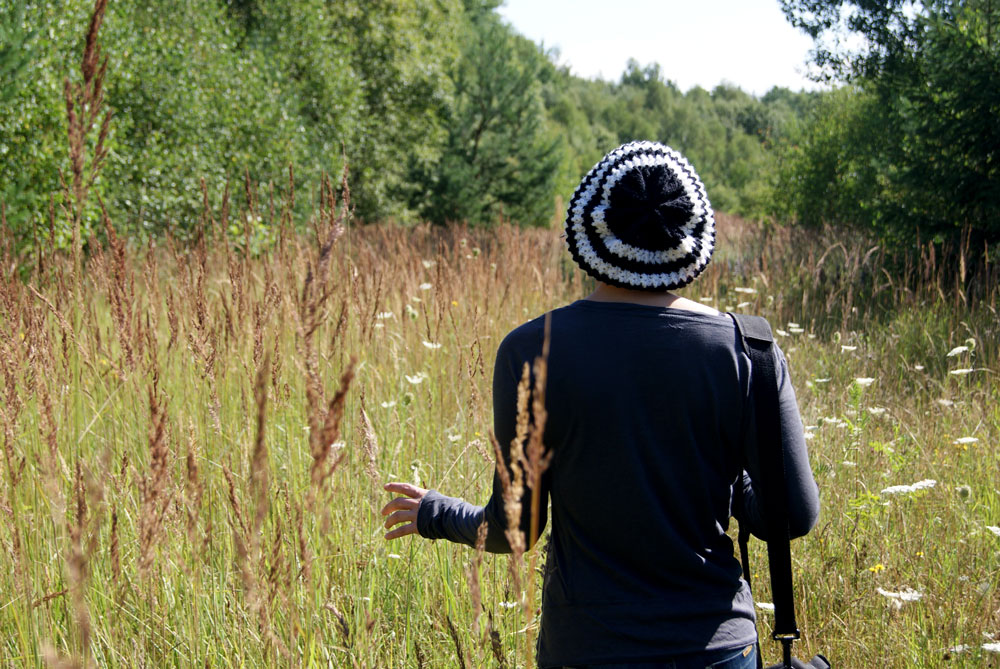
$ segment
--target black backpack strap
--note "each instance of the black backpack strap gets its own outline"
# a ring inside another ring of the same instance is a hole
[[[791,643],[800,637],[795,618],[788,524],[788,506],[779,414],[776,359],[771,329],[767,321],[760,317],[731,313],[751,362],[751,393],[753,397],[762,492],[768,538],[768,558],[775,612],[775,622],[772,637],[782,642],[786,667],[791,665]],[[741,554],[747,574],[745,533],[741,525],[740,532]]]

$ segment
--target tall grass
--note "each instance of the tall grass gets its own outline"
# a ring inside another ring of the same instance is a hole
[[[87,257],[80,292],[72,291],[73,261],[53,250],[26,283],[13,276],[9,254],[0,286],[3,462],[0,658],[14,665],[183,666],[208,665],[455,666],[525,665],[537,611],[535,557],[512,573],[506,560],[444,543],[384,543],[378,508],[386,501],[380,481],[402,479],[483,502],[491,487],[490,377],[495,347],[511,327],[587,293],[587,282],[567,263],[558,234],[551,230],[351,227],[330,187],[319,201],[307,235],[294,235],[279,206],[273,215],[278,238],[270,250],[255,256],[219,229],[220,212],[208,207],[197,243],[132,248],[107,224],[108,247]],[[837,243],[844,262],[834,269],[823,239],[777,235],[720,215],[719,257],[687,292],[692,299],[769,316],[791,364],[824,506],[818,529],[793,547],[805,652],[821,650],[848,666],[891,666],[983,665],[992,655],[981,646],[1000,631],[1000,558],[998,470],[997,320],[995,287],[969,307],[921,283],[915,290],[900,280],[881,288],[882,257],[862,244]],[[762,601],[768,600],[762,548],[756,545],[751,564]],[[883,489],[928,479],[935,486],[894,496]],[[915,602],[885,596],[909,588],[922,594]]]

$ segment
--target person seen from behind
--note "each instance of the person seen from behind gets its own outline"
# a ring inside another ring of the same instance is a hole
[[[759,493],[760,467],[751,394],[750,360],[731,316],[670,292],[690,283],[705,269],[715,246],[714,217],[702,183],[683,155],[657,142],[631,142],[611,151],[583,177],[568,206],[565,238],[575,263],[598,282],[592,295],[548,313],[549,333],[543,443],[552,460],[542,476],[537,518],[532,519],[531,488],[524,486],[520,530],[529,538],[533,519],[538,535],[546,523],[551,499],[552,526],[544,580],[537,660],[540,667],[749,669],[756,666],[755,606],[727,531],[731,515],[766,540],[766,525]],[[495,473],[491,499],[483,507],[404,483],[386,483],[385,490],[399,495],[382,509],[389,540],[412,534],[474,545],[480,524],[488,522],[485,549],[491,552],[510,552],[500,475]],[[790,536],[802,536],[814,526],[819,510],[818,492],[809,463],[802,425],[785,357],[775,346]],[[547,322],[543,315],[509,332],[497,351],[493,383],[494,430],[507,466],[516,432],[517,387],[524,367],[542,353]]]

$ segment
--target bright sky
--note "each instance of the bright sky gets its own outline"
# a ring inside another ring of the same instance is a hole
[[[568,64],[573,73],[584,77],[617,80],[631,56],[644,66],[656,62],[660,64],[663,76],[677,84],[685,92],[697,84],[709,90],[723,82],[735,84],[747,92],[760,96],[776,85],[798,90],[804,88],[812,91],[820,86],[805,78],[807,54],[812,46],[810,38],[789,24],[780,9],[778,0],[610,0],[506,0],[499,12],[517,31],[548,48],[557,47],[561,64]]]

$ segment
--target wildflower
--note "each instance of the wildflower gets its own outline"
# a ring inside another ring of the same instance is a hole
[[[805,432],[804,435],[805,439],[810,440],[816,437],[814,432]]]
[[[885,567],[883,563],[878,563],[867,569],[873,573],[878,573],[884,571]]]
[[[982,649],[988,652],[1000,653],[1000,643],[986,643],[982,645]]]
[[[405,307],[406,316],[413,320],[417,319],[419,314],[415,308],[408,303]]]
[[[382,320],[386,319],[390,319],[394,317],[394,313],[391,311],[387,311],[383,312],[379,312],[376,316],[377,319]]]
[[[952,370],[949,373],[952,375],[966,375],[971,373],[976,370],[969,368],[962,368],[958,369]]]
[[[938,404],[944,407],[950,407],[954,405],[954,402],[950,400],[941,398],[943,399],[941,399],[936,400]]]
[[[986,526],[986,529],[999,537],[1000,537],[1000,527],[994,526]]]
[[[969,346],[958,346],[954,348],[946,354],[946,357],[953,357],[965,352],[969,351]]]
[[[404,375],[407,381],[413,385],[417,385],[423,382],[428,377],[426,373],[422,372],[418,372],[418,373],[412,376],[408,375]]]
[[[880,595],[899,602],[907,602],[918,601],[923,597],[923,593],[912,589],[906,586],[904,589],[898,592],[893,592],[884,590],[880,588],[875,589]]]
[[[971,497],[972,491],[970,486],[964,484],[956,487],[956,491],[959,497],[964,501],[968,501]]]
[[[918,557],[922,557],[924,556],[924,552],[922,551],[917,551],[915,555]]]
[[[801,328],[801,324],[794,322],[789,322],[788,321],[787,326],[790,330],[792,329],[796,329]]]
[[[898,485],[887,487],[880,492],[887,495],[894,494],[912,493],[919,490],[931,488],[936,485],[936,481],[931,479],[925,479],[910,485]]]
[[[714,302],[714,297],[708,296],[703,297],[699,298],[699,301],[703,303],[709,303]]]
[[[391,400],[393,401],[385,401],[381,402],[381,406],[384,408],[390,408],[396,405],[396,400]]]
[[[750,302],[745,301],[737,304],[737,308],[741,309],[750,306]]]
[[[507,609],[512,609],[520,605],[518,602],[513,602],[503,601],[499,603],[499,607]]]
[[[885,413],[887,409],[883,407],[868,407],[868,412],[872,415],[881,415]]]
[[[764,611],[772,612],[776,609],[773,603],[763,602],[757,602],[756,605],[758,608]]]
[[[456,300],[452,300],[451,303],[451,304],[453,307],[457,307],[459,304]]]
[[[397,560],[402,559],[400,555],[393,553],[391,553],[387,555],[388,558],[395,559]]]
[[[424,347],[432,350],[436,350],[441,348],[443,344],[427,341],[423,341],[422,343]]]
[[[757,294],[757,289],[750,287],[734,287],[734,291],[739,293],[750,294]]]
[[[430,269],[436,265],[436,261],[432,260],[421,260],[422,264],[425,269]]]
[[[913,366],[916,371],[922,371],[926,368],[923,365],[917,364]]]
[[[852,352],[857,350],[857,346],[849,345],[841,345],[841,351],[844,352]]]
[[[788,332],[782,329],[779,328],[774,331],[779,335],[785,337],[789,336]]]
[[[453,443],[459,441],[461,438],[461,436],[457,434],[453,434],[455,435],[448,435],[447,437],[448,441]]]
[[[872,385],[875,379],[871,377],[859,377],[854,379],[854,383],[862,387],[866,387]]]
[[[852,467],[856,467],[857,463],[853,461],[846,460],[841,463],[843,466]]]
[[[431,289],[433,284],[425,282],[419,285],[419,289],[423,291],[426,291]]]
[[[408,406],[414,402],[415,398],[412,392],[406,392],[401,399],[401,404],[404,406]]]
[[[789,327],[788,331],[792,334],[798,335],[804,333],[804,329],[800,327]]]
[[[978,438],[972,437],[961,437],[953,441],[953,444],[958,445],[973,444],[979,442]]]

